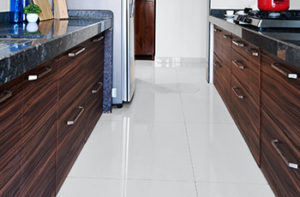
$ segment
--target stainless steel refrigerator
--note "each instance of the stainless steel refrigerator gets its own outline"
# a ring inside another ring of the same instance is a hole
[[[136,85],[136,78],[135,57],[134,34],[135,36],[134,27],[135,5],[135,0],[123,0],[122,3],[122,75],[123,83],[122,81],[123,87],[122,86],[123,101],[126,102],[130,102],[132,99],[135,91]]]

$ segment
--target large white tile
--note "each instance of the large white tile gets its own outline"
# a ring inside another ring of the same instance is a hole
[[[67,179],[57,196],[60,197],[81,197],[85,196],[90,197],[184,197],[197,197],[195,184],[192,182],[170,182],[148,181],[126,180],[97,179],[79,178],[67,178]]]
[[[210,87],[207,92],[200,92],[196,94],[181,94],[182,101],[183,105],[183,110],[186,123],[233,123],[233,121],[227,109],[222,100],[220,100],[219,96],[214,94],[214,90],[213,92],[214,87]]]
[[[193,173],[187,141],[184,124],[177,124],[155,124],[153,127],[146,129],[136,127],[131,133],[130,138],[128,169],[128,178],[135,179],[158,180],[168,180],[193,181]]]
[[[267,184],[267,183],[260,170],[253,158],[243,138],[234,124],[199,124],[191,125],[190,123],[187,127],[192,157],[195,173],[195,177],[197,181],[222,182],[232,183]]]
[[[148,181],[128,181],[127,184],[127,193],[126,197],[197,197],[195,185],[193,182],[168,182]]]
[[[125,114],[135,120],[139,120],[157,122],[184,122],[184,120],[181,102],[180,95],[176,93],[164,93],[142,92],[136,92],[134,99],[128,108],[128,110]]]
[[[112,121],[108,122],[100,121],[97,125],[83,149],[70,172],[69,177],[110,178],[122,178],[122,163],[123,157],[122,153],[123,149],[124,129],[124,125],[126,121]]]
[[[197,189],[198,197],[274,197],[274,195],[272,191],[268,185],[254,184],[242,184],[222,183],[197,183]]]
[[[124,197],[123,192],[122,183],[118,180],[103,179],[87,178],[67,178],[65,182],[59,192],[57,196],[58,197]]]

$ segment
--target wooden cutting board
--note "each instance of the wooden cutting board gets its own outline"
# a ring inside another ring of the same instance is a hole
[[[69,18],[68,14],[67,3],[66,5],[66,0],[54,0],[54,18],[59,19],[67,19]]]
[[[53,19],[53,14],[51,10],[50,5],[48,1],[49,0],[33,0],[33,3],[37,5],[41,8],[42,12],[42,13],[39,14],[39,17],[40,21],[48,20]]]
[[[69,21],[67,20],[54,20],[54,28],[53,35],[55,36],[59,36],[65,34],[67,31]]]

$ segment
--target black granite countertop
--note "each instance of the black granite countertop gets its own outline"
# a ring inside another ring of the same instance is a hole
[[[221,27],[222,28],[251,43],[259,47],[262,51],[270,54],[277,57],[293,66],[298,69],[300,69],[300,29],[268,29],[258,30],[260,29],[249,25],[243,25],[234,23],[233,19],[225,17],[225,10],[211,10],[209,20],[211,23]]]
[[[28,23],[12,24],[5,21],[2,21],[0,16],[0,85],[1,85],[19,76],[37,66],[59,55],[73,47],[100,33],[112,28],[113,24],[112,13],[109,11],[76,11],[74,10],[69,12],[70,18],[69,20],[51,20],[40,22],[35,26],[29,27]],[[37,28],[37,32],[31,33],[29,32],[30,28]]]

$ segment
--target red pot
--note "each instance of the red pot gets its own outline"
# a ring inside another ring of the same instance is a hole
[[[285,11],[289,9],[289,0],[258,0],[258,7],[260,10],[267,11]]]

